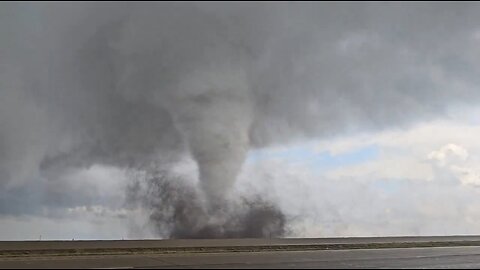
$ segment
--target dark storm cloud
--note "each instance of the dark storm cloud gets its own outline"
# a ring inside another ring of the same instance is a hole
[[[219,208],[218,203],[227,200],[249,149],[314,137],[331,136],[345,132],[403,125],[438,116],[451,104],[478,102],[479,75],[478,32],[480,5],[473,3],[161,3],[1,3],[0,11],[0,187],[5,190],[32,184],[41,177],[61,179],[70,168],[86,168],[98,164],[141,170],[148,170],[189,152],[198,163],[200,186],[199,199],[211,208]]]

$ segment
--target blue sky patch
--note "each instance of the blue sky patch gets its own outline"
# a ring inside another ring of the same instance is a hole
[[[317,152],[312,144],[307,144],[305,145],[295,146],[280,150],[265,149],[252,151],[247,160],[248,163],[254,163],[265,160],[274,159],[279,159],[287,162],[306,165],[315,169],[323,170],[358,164],[378,158],[379,148],[377,145],[370,145],[340,154],[334,155],[327,151]]]

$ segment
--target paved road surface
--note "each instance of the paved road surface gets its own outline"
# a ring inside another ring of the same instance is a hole
[[[355,238],[299,239],[240,239],[218,240],[175,240],[157,241],[153,240],[131,241],[58,241],[52,242],[44,241],[0,242],[0,268],[112,268],[116,269],[141,268],[480,268],[480,236],[461,236],[459,237],[421,237]],[[473,246],[411,248],[352,249],[336,250],[307,250],[309,245],[359,244],[384,243],[429,243],[427,242],[467,244],[470,242]],[[251,248],[256,252],[243,252],[250,247],[283,247],[296,245],[306,246],[305,250],[280,251],[273,249]],[[242,252],[225,249],[205,251],[210,247],[243,247]],[[78,250],[88,251],[79,255],[71,256],[69,251]],[[129,251],[126,253],[106,254],[111,250]],[[52,249],[55,253],[41,253]],[[178,248],[191,248],[179,252]],[[164,253],[171,249],[175,253]],[[160,254],[155,248],[163,250]],[[23,251],[30,251],[23,256]]]
[[[163,255],[132,255],[98,256],[48,257],[40,258],[25,257],[21,258],[6,258],[0,259],[0,268],[104,268],[117,269],[140,268],[480,268],[480,247],[452,247],[447,248],[418,248],[396,249],[346,250],[298,251],[235,253],[193,254]]]

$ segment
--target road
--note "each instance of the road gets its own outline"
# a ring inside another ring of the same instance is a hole
[[[381,249],[361,250],[338,250],[304,251],[260,252],[193,254],[158,255],[154,254],[99,256],[92,256],[30,257],[0,259],[0,268],[104,268],[117,269],[140,268],[424,268],[480,268],[480,247],[455,247],[443,248],[434,248]]]
[[[138,246],[157,247],[194,247],[201,248],[206,246],[217,247],[221,245],[228,246],[254,245],[263,246],[272,246],[299,245],[326,243],[330,244],[340,242],[344,244],[357,242],[366,243],[403,242],[407,240],[411,242],[442,241],[447,242],[456,241],[478,241],[478,237],[456,238],[369,238],[311,239],[235,240],[180,240],[158,241],[110,241],[36,242],[37,246],[22,242],[0,242],[0,268],[104,268],[117,269],[140,268],[424,268],[480,268],[480,245],[474,246],[410,248],[384,248],[332,250],[303,250],[283,251],[273,250],[246,252],[223,251],[219,252],[182,252],[164,253],[146,252],[123,254],[107,254],[79,255],[71,256],[67,254],[45,255],[32,253],[25,256],[14,256],[2,255],[1,251],[24,248],[43,250],[48,246],[61,250],[61,246],[66,249],[79,246],[95,248],[113,246],[134,247]]]

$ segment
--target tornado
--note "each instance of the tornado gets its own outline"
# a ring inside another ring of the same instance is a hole
[[[219,209],[229,198],[237,176],[244,162],[250,146],[249,139],[249,130],[252,123],[252,107],[249,97],[249,90],[246,84],[246,75],[242,69],[226,68],[225,71],[215,70],[207,71],[196,74],[190,79],[180,84],[179,88],[181,95],[176,96],[170,108],[178,127],[182,132],[192,156],[197,163],[199,174],[199,187],[204,201],[208,210]]]
[[[159,235],[166,238],[282,236],[287,222],[279,209],[252,198],[239,198],[235,191],[238,177],[249,151],[364,132],[370,132],[402,127],[444,116],[456,105],[476,106],[480,99],[478,50],[480,6],[464,4],[439,5],[435,4],[295,3],[132,3],[0,3],[0,188],[0,198],[15,198],[18,190],[38,192],[38,196],[24,196],[29,208],[5,199],[4,213],[44,209],[38,198],[61,198],[64,208],[97,204],[88,183],[70,183],[77,173],[97,165],[110,167],[141,176],[146,184],[133,199],[139,200]],[[171,165],[184,164],[185,159],[196,166],[185,179],[175,173]],[[273,188],[258,196],[265,198],[276,192]],[[266,179],[259,178],[252,181],[260,186]],[[129,179],[134,187],[137,179]],[[274,199],[282,202],[290,197]]]

